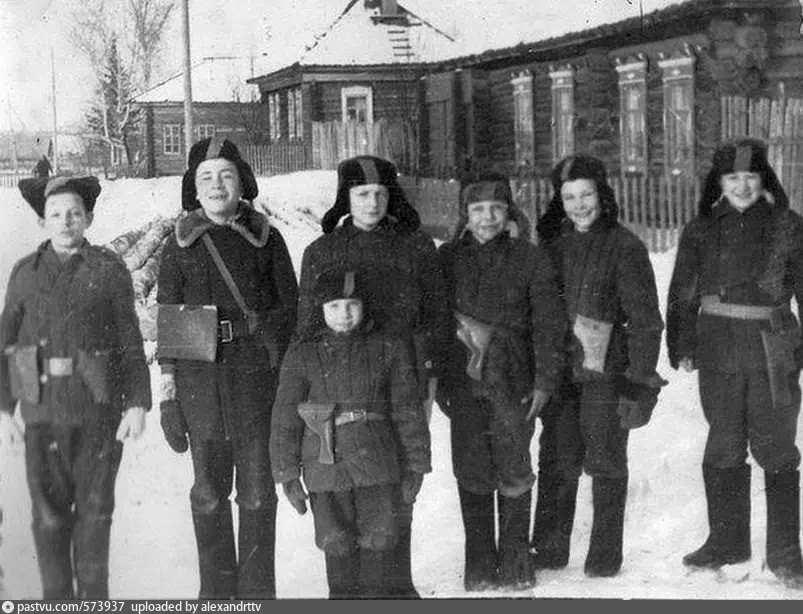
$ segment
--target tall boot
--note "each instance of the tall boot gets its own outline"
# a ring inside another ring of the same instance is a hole
[[[337,555],[325,554],[325,564],[330,600],[351,599],[357,598],[359,591],[360,553],[360,549],[356,547],[345,555]]]
[[[215,512],[208,514],[193,512],[193,520],[198,553],[200,584],[199,599],[233,599],[237,594],[237,567],[231,505],[229,501],[223,501]]]
[[[421,599],[413,584],[411,566],[412,513],[413,509],[412,504],[400,503],[398,519],[399,525],[399,533],[397,545],[383,557],[385,568],[385,580],[387,584],[389,593],[396,599]]]
[[[469,592],[493,589],[498,583],[498,557],[495,540],[494,494],[481,495],[472,493],[462,488],[458,488],[465,535],[464,589]]]
[[[76,521],[73,532],[73,557],[75,569],[78,599],[108,599],[109,554],[110,542],[111,516],[80,518]]]
[[[510,498],[499,495],[499,569],[500,585],[515,590],[521,590],[534,586],[536,581],[529,551],[530,512],[532,495],[530,490],[518,497]]]
[[[533,557],[533,564],[536,571],[540,569],[563,569],[569,564],[570,544],[575,515],[579,478],[566,478],[559,474],[550,473],[539,476],[537,499],[532,542],[530,551]]]
[[[800,532],[800,472],[786,470],[774,474],[765,473],[767,512],[767,529],[766,542],[767,564],[771,571],[786,585],[798,589],[803,589],[803,559],[801,555]]]
[[[592,482],[593,518],[589,549],[586,557],[584,569],[586,575],[590,577],[610,577],[616,575],[621,568],[623,557],[623,540],[624,518],[628,482],[627,478],[593,477]]]
[[[703,464],[703,473],[708,510],[709,536],[703,546],[683,558],[683,565],[694,567],[716,569],[724,565],[743,563],[751,558],[751,532],[750,525],[751,503],[750,493],[751,467],[746,464],[732,468],[720,469]]]
[[[271,499],[260,508],[253,510],[239,507],[238,548],[237,596],[240,599],[275,599],[275,543],[276,499]]]
[[[394,550],[371,550],[364,548],[358,548],[359,562],[359,576],[357,598],[364,599],[377,599],[400,598],[396,595],[395,586],[386,583],[385,572],[388,568],[386,561],[388,557],[393,556]]]
[[[67,600],[75,599],[75,593],[73,583],[73,570],[71,554],[72,527],[68,526],[64,527],[48,528],[41,526],[34,522],[32,529],[43,593],[42,598],[46,600]]]

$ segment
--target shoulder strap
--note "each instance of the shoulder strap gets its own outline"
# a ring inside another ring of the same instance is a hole
[[[246,317],[251,313],[230,272],[211,238],[208,233],[203,233],[202,238],[224,281],[228,287],[238,305]]]

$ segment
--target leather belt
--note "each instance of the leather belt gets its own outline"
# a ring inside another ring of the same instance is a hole
[[[778,307],[768,306],[762,306],[728,303],[722,303],[717,295],[707,295],[702,297],[701,302],[701,312],[706,314],[736,319],[753,320],[771,320],[776,316],[780,314],[787,309],[785,306]]]
[[[43,374],[53,377],[67,377],[73,375],[73,359],[68,357],[53,357],[42,360],[42,368]]]
[[[336,426],[338,426],[354,422],[377,420],[387,420],[386,414],[377,412],[372,412],[362,409],[344,411],[337,415],[334,421]]]
[[[251,336],[249,329],[247,320],[243,319],[238,319],[236,320],[221,320],[218,324],[218,341],[221,343],[230,343],[236,339]]]

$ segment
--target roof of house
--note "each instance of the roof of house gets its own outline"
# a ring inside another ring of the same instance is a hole
[[[350,0],[344,10],[325,30],[314,37],[298,59],[300,65],[333,65],[337,66],[391,64],[434,61],[454,55],[455,42],[453,38],[428,21],[398,3],[398,18],[386,19],[381,18],[381,2],[374,0]]]
[[[255,99],[256,89],[247,83],[247,79],[254,76],[251,59],[236,57],[206,57],[191,66],[192,102],[202,103],[207,102],[247,102]],[[140,103],[179,102],[184,100],[184,84],[183,79],[184,71],[182,70],[133,99]]]

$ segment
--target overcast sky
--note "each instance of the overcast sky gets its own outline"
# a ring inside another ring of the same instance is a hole
[[[0,0],[0,91],[6,95],[0,102],[0,130],[51,129],[53,118],[51,100],[51,49],[54,58],[58,125],[62,126],[80,120],[88,97],[92,93],[93,81],[85,60],[74,51],[67,37],[70,9],[78,0]],[[314,35],[327,26],[347,6],[348,0],[190,0],[192,54],[194,59],[212,55],[258,55],[270,60],[271,68],[292,62]],[[638,0],[400,0],[402,4],[444,30],[459,37],[468,51],[478,51],[494,46],[507,46],[556,29],[580,29],[601,19],[613,21],[639,14]],[[169,74],[181,69],[182,51],[179,1],[169,33],[161,74]],[[679,0],[642,0],[644,12]]]

